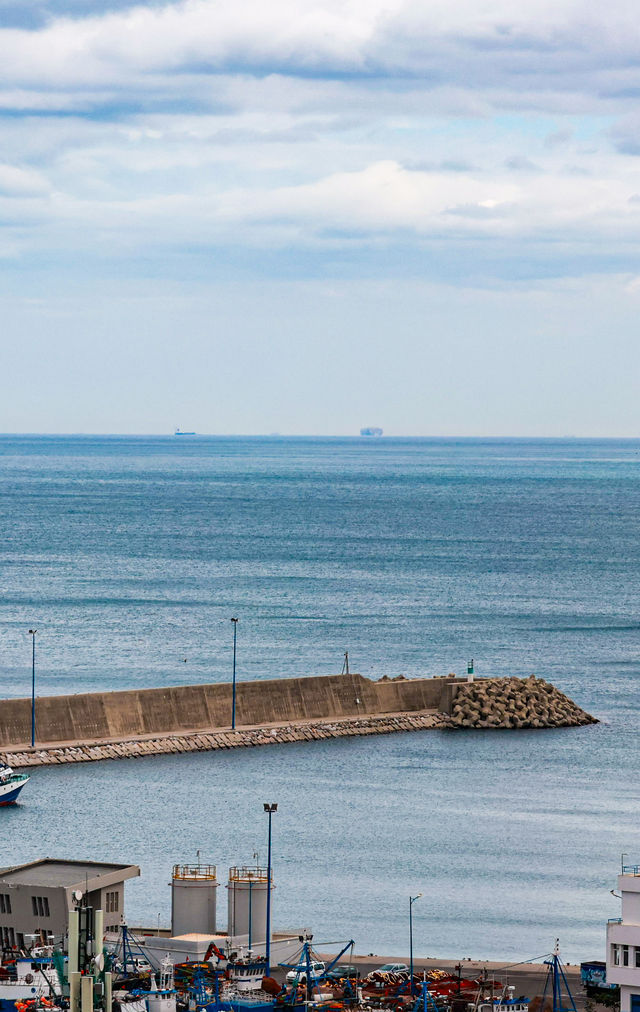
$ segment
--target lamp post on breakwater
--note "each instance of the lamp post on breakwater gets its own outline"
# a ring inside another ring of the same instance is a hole
[[[29,633],[32,638],[32,673],[31,726],[31,746],[34,747],[35,741],[35,639],[37,631],[36,629],[29,629]]]
[[[236,652],[237,630],[238,617],[232,617],[231,621],[233,625],[233,669],[232,692],[232,719],[231,728],[235,731],[236,713]]]
[[[268,849],[267,872],[267,891],[266,914],[266,943],[265,950],[266,962],[265,975],[270,976],[271,923],[271,903],[272,873],[271,869],[272,847],[272,814],[277,811],[277,803],[271,804],[263,803],[264,810],[268,815]]]
[[[412,907],[415,901],[422,897],[422,893],[419,893],[415,896],[409,898],[409,923],[410,945],[410,995],[413,995],[414,986],[413,981],[414,970],[413,969],[413,930]]]

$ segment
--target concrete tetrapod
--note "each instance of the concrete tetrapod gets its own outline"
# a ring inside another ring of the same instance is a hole
[[[460,684],[454,696],[449,726],[453,728],[502,728],[506,729],[578,726],[597,723],[596,719],[587,713],[553,685],[532,675],[527,678],[504,678],[486,679]]]

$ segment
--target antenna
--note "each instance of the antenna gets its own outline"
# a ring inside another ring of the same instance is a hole
[[[348,650],[345,650],[344,655],[344,661],[342,671],[341,673],[349,675],[349,661]]]

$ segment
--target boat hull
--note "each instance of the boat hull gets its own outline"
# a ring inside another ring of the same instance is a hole
[[[15,804],[21,791],[27,782],[29,778],[25,777],[20,783],[12,783],[5,785],[0,785],[0,807],[11,805]]]

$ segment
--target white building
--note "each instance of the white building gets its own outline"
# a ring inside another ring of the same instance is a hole
[[[618,984],[620,988],[620,1012],[640,1012],[640,865],[622,867],[622,873],[618,877],[618,889],[621,894],[621,918],[608,920],[607,931],[606,978],[608,983]]]

